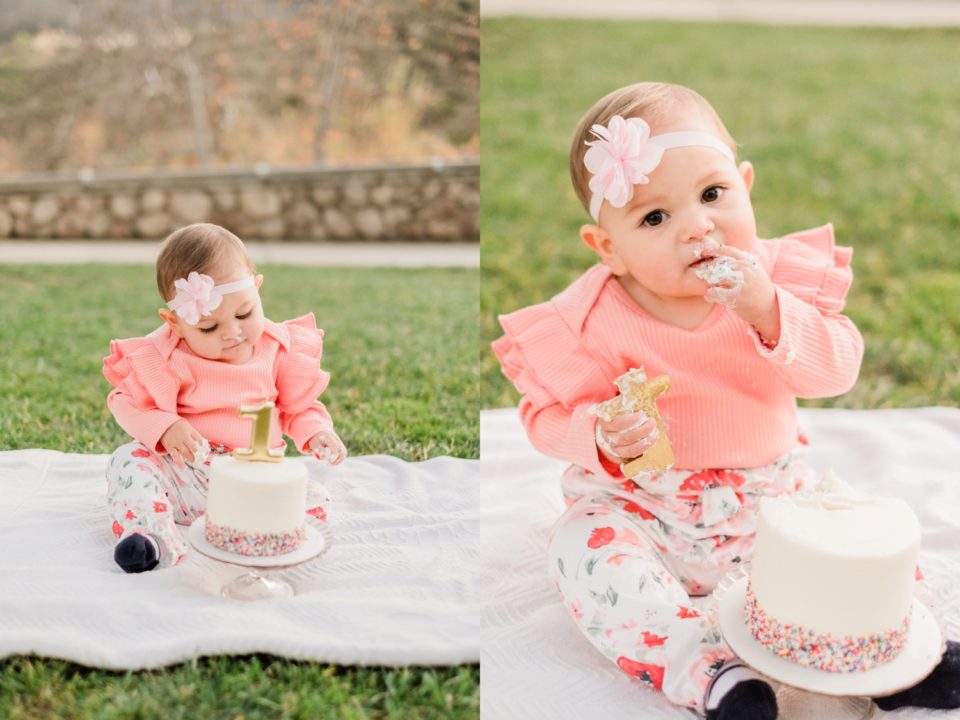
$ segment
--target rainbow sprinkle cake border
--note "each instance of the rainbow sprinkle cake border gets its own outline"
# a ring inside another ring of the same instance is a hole
[[[860,636],[848,636],[838,637],[830,633],[822,634],[799,626],[782,623],[768,616],[759,606],[750,584],[748,583],[744,608],[747,626],[756,640],[773,653],[802,666],[807,666],[825,671],[842,673],[864,671],[892,660],[905,646],[909,632],[910,612],[898,627],[886,632]]]
[[[207,519],[204,534],[208,542],[217,547],[226,551],[249,557],[262,557],[279,555],[291,552],[296,549],[302,544],[305,537],[305,526],[302,525],[292,532],[284,533],[254,533],[212,523]]]

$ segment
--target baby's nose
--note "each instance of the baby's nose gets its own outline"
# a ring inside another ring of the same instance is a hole
[[[701,241],[716,229],[715,223],[706,215],[700,214],[692,219],[688,229],[688,240]]]

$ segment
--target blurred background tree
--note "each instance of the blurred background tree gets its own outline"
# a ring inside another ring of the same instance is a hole
[[[479,153],[479,0],[149,0],[133,3],[122,0],[5,0],[0,23],[0,172],[49,171],[83,168],[228,166],[261,163],[288,166],[379,160],[416,160],[432,156],[454,157]]]

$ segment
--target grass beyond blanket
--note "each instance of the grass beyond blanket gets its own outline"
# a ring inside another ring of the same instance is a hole
[[[854,280],[846,310],[864,335],[866,350],[860,379],[854,389],[839,399],[804,404],[864,408],[957,404],[960,400],[960,254],[959,176],[953,139],[960,135],[960,87],[953,78],[960,31],[782,27],[723,24],[485,18],[482,23],[483,77],[481,101],[482,173],[481,401],[484,407],[515,405],[518,397],[501,373],[488,344],[502,333],[495,316],[550,298],[591,264],[594,257],[578,238],[578,226],[590,220],[570,188],[567,155],[572,132],[583,113],[608,90],[646,79],[688,84],[712,102],[757,173],[752,195],[761,237],[772,237],[833,221],[839,244],[854,246]]]
[[[478,273],[474,270],[411,270],[262,267],[266,279],[261,291],[267,316],[281,321],[313,310],[325,332],[323,367],[331,372],[331,383],[323,398],[351,454],[384,453],[415,461],[442,455],[478,458],[479,440],[476,364]],[[479,714],[479,667],[470,665],[448,668],[351,668],[257,656],[208,658],[157,671],[118,673],[87,669],[63,661],[21,657],[0,661],[0,717],[28,720],[57,719],[282,718],[476,718]],[[39,447],[70,452],[109,453],[125,439],[104,405],[109,387],[100,370],[110,339],[145,334],[160,324],[155,312],[160,303],[151,268],[144,266],[0,266],[0,395],[5,403],[0,418],[0,450]]]

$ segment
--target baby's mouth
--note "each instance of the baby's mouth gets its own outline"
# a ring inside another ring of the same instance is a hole
[[[711,236],[706,236],[701,243],[696,244],[694,247],[695,260],[689,264],[689,267],[700,267],[719,256],[715,253],[721,244],[716,239]]]

